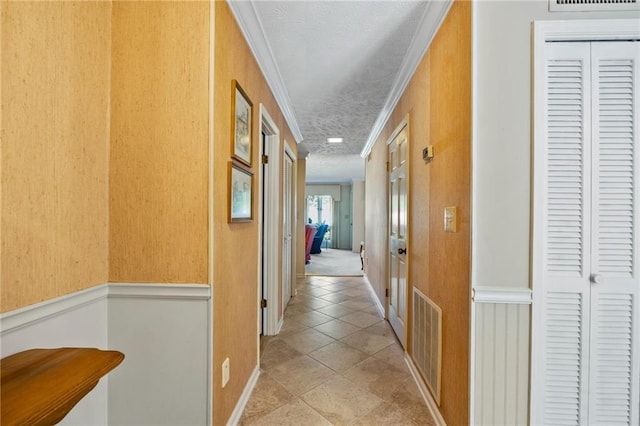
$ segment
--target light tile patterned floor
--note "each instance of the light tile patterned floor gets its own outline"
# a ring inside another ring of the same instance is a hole
[[[367,425],[434,425],[433,420],[403,359],[403,351],[389,325],[378,312],[365,282],[362,277],[308,277],[297,283],[298,295],[289,303],[281,333],[267,342],[261,358],[261,375],[248,403],[241,421],[242,425]]]

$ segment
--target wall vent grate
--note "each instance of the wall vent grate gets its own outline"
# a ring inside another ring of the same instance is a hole
[[[441,369],[442,347],[442,311],[436,304],[414,287],[413,296],[413,340],[411,356],[425,381],[428,388],[438,405],[440,404]]]
[[[603,11],[621,11],[640,10],[640,0],[549,0],[549,10],[553,12],[566,12]]]

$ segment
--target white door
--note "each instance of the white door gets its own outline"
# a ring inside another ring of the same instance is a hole
[[[389,194],[389,241],[388,245],[389,277],[388,318],[391,325],[403,346],[406,346],[407,298],[407,159],[408,145],[406,124],[389,143],[388,150],[389,172],[388,176]]]
[[[262,169],[260,190],[262,203],[260,207],[261,221],[262,225],[261,230],[261,247],[260,254],[261,258],[260,263],[261,267],[260,284],[260,297],[258,302],[259,314],[259,325],[260,335],[268,335],[267,325],[268,321],[266,302],[269,292],[269,264],[267,254],[269,250],[268,238],[268,234],[266,226],[268,222],[268,194],[269,196],[268,187],[269,171],[267,162],[262,161],[260,165]],[[268,147],[267,136],[262,130],[261,135],[261,157],[268,152]]]
[[[283,232],[284,236],[283,251],[283,311],[287,305],[291,297],[292,283],[292,242],[293,226],[292,222],[293,176],[293,162],[289,155],[285,153],[284,160],[284,171],[283,194],[284,206],[283,204],[284,217]]]
[[[533,286],[532,424],[638,424],[640,404],[640,318],[638,314],[638,299],[640,291],[638,236],[640,148],[638,134],[640,43],[625,42],[593,42],[547,43],[544,81],[546,98],[545,111],[546,133],[535,146],[534,255]]]

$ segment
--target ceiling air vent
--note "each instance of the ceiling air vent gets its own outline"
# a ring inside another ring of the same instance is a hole
[[[640,4],[639,0],[549,0],[549,10],[553,12],[570,12],[593,11],[623,11],[640,10]]]

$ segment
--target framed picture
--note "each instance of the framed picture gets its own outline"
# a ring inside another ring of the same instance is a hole
[[[228,190],[229,206],[228,223],[239,222],[248,222],[253,220],[253,173],[231,161],[229,164],[229,185]]]
[[[232,136],[232,158],[250,167],[252,163],[252,142],[251,138],[252,132],[252,103],[237,81],[233,79],[232,96],[232,111],[233,109],[231,130]]]

